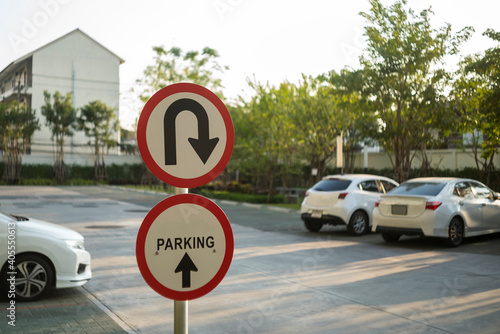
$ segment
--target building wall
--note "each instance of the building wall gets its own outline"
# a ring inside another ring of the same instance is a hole
[[[52,153],[51,131],[45,124],[45,119],[41,113],[41,108],[45,103],[43,94],[46,89],[52,96],[57,90],[63,95],[72,93],[75,108],[80,108],[92,101],[98,100],[115,109],[116,116],[119,117],[119,66],[121,60],[81,32],[77,30],[34,52],[32,68],[32,107],[36,112],[41,124],[41,129],[34,134],[33,141],[32,154],[42,153]],[[90,153],[87,144],[88,140],[83,132],[76,131],[74,137],[65,139],[67,145],[66,152]],[[119,131],[115,135],[115,140],[119,141]]]
[[[105,162],[107,166],[114,164],[118,165],[131,164],[137,164],[142,163],[142,159],[140,156],[110,155],[106,155],[105,158]],[[88,154],[69,154],[65,156],[65,161],[66,165],[90,166],[94,166],[94,162],[92,156]],[[22,160],[23,165],[30,165],[34,164],[53,165],[54,163],[54,159],[52,155],[25,155]]]
[[[443,150],[431,150],[427,151],[427,155],[431,168],[436,169],[441,169],[460,170],[467,167],[476,168],[475,160],[472,150],[441,149]],[[363,169],[364,167],[376,169],[392,168],[390,160],[386,152],[368,152],[368,165],[365,167],[364,158],[364,153],[362,152],[355,155],[355,168]],[[420,168],[422,164],[421,157],[418,152],[412,163],[413,168]],[[500,156],[496,155],[493,163],[496,166],[500,166]],[[332,165],[333,167],[337,166],[335,156],[332,161]]]

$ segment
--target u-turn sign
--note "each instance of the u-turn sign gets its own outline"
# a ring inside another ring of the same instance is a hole
[[[154,94],[148,101],[142,111],[138,122],[137,137],[139,149],[145,163],[154,175],[168,184],[182,188],[192,188],[207,184],[220,174],[227,164],[231,156],[234,144],[234,127],[229,113],[223,102],[212,92],[204,87],[189,83],[179,83],[165,87]]]

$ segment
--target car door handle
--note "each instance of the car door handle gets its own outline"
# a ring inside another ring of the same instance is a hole
[[[481,206],[484,206],[482,207],[486,206],[486,203],[481,203]]]
[[[461,201],[457,203],[461,206],[465,205],[464,204],[464,203],[465,202]]]

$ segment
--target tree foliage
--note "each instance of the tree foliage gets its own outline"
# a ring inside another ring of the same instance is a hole
[[[108,149],[115,146],[119,143],[113,138],[119,129],[119,123],[113,108],[108,106],[98,99],[97,101],[91,101],[80,109],[80,115],[77,120],[78,130],[83,131],[89,140],[88,144],[93,154],[94,162],[94,177],[96,181],[100,182],[107,178],[104,155],[110,150]]]
[[[341,132],[346,133],[344,146],[354,151],[359,141],[365,141],[376,121],[371,115],[360,110],[364,102],[359,92],[359,74],[345,70],[341,75],[332,72],[328,76],[312,77],[303,76],[302,81],[297,85],[285,82],[276,87],[252,82],[248,82],[256,93],[248,102],[242,101],[232,112],[235,130],[238,134],[232,159],[237,161],[238,166],[248,173],[252,173],[255,181],[254,186],[258,189],[264,190],[271,196],[278,180],[281,187],[297,186],[297,178],[303,179],[303,167],[305,163],[319,172],[315,176],[311,175],[308,184],[309,185],[317,180],[327,172],[327,165],[336,152],[336,137]]]
[[[248,102],[242,101],[240,105],[232,111],[235,130],[238,135],[236,139],[233,159],[238,161],[238,165],[242,171],[253,175],[255,181],[254,186],[259,189],[266,190],[269,196],[273,195],[275,187],[275,180],[279,180],[284,184],[288,184],[292,175],[298,172],[296,168],[299,157],[297,136],[291,123],[290,114],[293,107],[293,96],[295,92],[295,87],[287,82],[283,83],[278,87],[247,81],[256,93]]]
[[[25,104],[20,104],[16,101],[0,102],[0,130],[1,138],[0,149],[5,154],[3,175],[2,179],[10,184],[16,182],[20,179],[22,160],[24,155],[30,147],[33,134],[39,127],[39,122],[35,115],[35,111],[27,110]]]
[[[51,137],[54,149],[54,168],[56,179],[61,183],[67,178],[66,167],[64,160],[64,145],[65,137],[69,137],[73,135],[73,131],[75,127],[76,116],[76,112],[72,104],[72,98],[70,93],[68,93],[64,96],[59,92],[57,91],[51,96],[48,91],[44,91],[44,95],[45,105],[41,107],[42,114],[45,118],[45,123],[49,128],[51,132]]]
[[[136,81],[139,87],[139,97],[144,104],[157,91],[171,84],[181,82],[191,82],[205,87],[216,93],[219,97],[223,97],[221,79],[217,76],[225,71],[229,67],[220,65],[218,61],[219,55],[216,50],[206,47],[199,51],[189,51],[185,52],[180,48],[175,46],[167,49],[163,46],[156,46],[152,48],[155,53],[154,60],[154,64],[147,67],[144,72],[144,78]]]
[[[336,102],[336,110],[341,116],[337,123],[341,126],[340,130],[343,136],[343,148],[345,160],[344,166],[344,170],[352,173],[354,170],[354,154],[361,149],[361,144],[368,145],[372,143],[378,128],[378,123],[377,116],[363,91],[365,83],[365,74],[363,70],[358,70],[352,71],[344,68],[339,74],[332,70],[327,76],[327,80],[331,86],[329,89],[329,94]]]
[[[360,59],[367,79],[365,92],[373,103],[382,122],[382,127],[375,137],[388,153],[394,153],[394,159],[389,154],[394,170],[396,180],[401,181],[408,179],[415,153],[410,150],[417,149],[423,151],[433,140],[432,130],[442,128],[444,120],[450,119],[444,114],[447,109],[442,104],[448,79],[447,72],[439,67],[445,56],[457,53],[461,43],[469,38],[472,28],[465,28],[454,35],[449,24],[437,29],[432,28],[430,20],[433,13],[430,9],[424,10],[418,14],[407,7],[407,0],[401,0],[388,7],[384,7],[379,0],[371,0],[370,12],[360,14],[368,21],[365,29],[368,45],[366,52]]]
[[[457,114],[457,131],[470,134],[472,139],[470,143],[473,149],[477,169],[481,171],[484,178],[483,182],[489,183],[491,173],[496,169],[493,163],[495,155],[499,154],[500,140],[500,47],[489,48],[482,54],[468,56],[462,61],[458,76],[454,83],[452,93],[450,94],[454,109]],[[489,29],[483,34],[500,43],[500,33]]]
[[[482,158],[482,169],[495,169],[492,165],[493,157],[498,155],[500,120],[500,48],[489,49],[482,55],[469,56],[462,64],[460,78],[453,83],[453,74],[445,67],[448,56],[458,54],[462,44],[470,38],[474,28],[468,26],[455,33],[449,23],[436,28],[432,24],[433,13],[431,8],[417,12],[408,7],[408,0],[397,0],[386,7],[381,0],[370,0],[370,10],[359,14],[367,21],[364,29],[367,45],[361,57],[359,70],[331,71],[317,77],[304,75],[299,83],[284,82],[275,86],[248,80],[254,95],[229,106],[237,136],[230,168],[252,175],[254,188],[272,193],[278,181],[282,186],[294,186],[293,178],[305,172],[304,166],[319,170],[316,178],[309,178],[309,184],[328,172],[327,167],[335,155],[337,134],[342,133],[346,172],[354,171],[354,157],[364,144],[377,143],[386,151],[394,170],[393,177],[400,182],[408,179],[417,158],[421,160],[420,174],[432,175],[431,162],[427,154],[427,149],[447,147],[449,135],[454,131],[480,134],[481,144],[476,151]],[[205,86],[222,96],[221,82],[216,76],[228,68],[218,65],[218,53],[209,47],[199,51],[184,52],[179,48],[154,47],[154,64],[145,69],[140,97],[145,102],[153,93],[170,84],[182,81],[192,82]],[[500,34],[490,29],[484,34],[500,42]]]

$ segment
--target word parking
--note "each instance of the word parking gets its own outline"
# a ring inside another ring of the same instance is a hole
[[[161,250],[182,250],[193,249],[214,248],[214,236],[209,236],[205,237],[203,236],[201,237],[188,237],[162,238],[157,238],[157,251]]]

